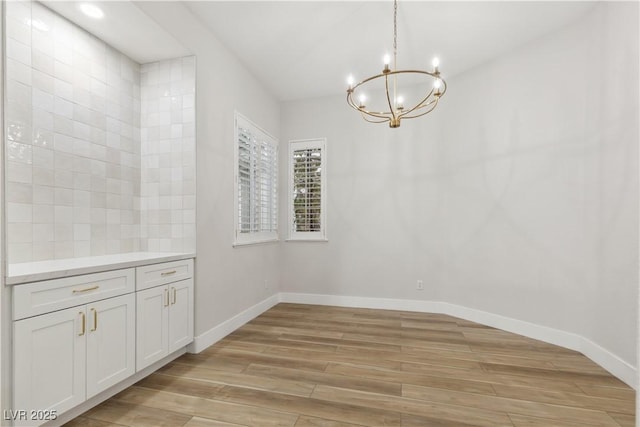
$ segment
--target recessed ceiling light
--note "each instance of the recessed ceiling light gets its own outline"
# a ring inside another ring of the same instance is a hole
[[[104,13],[101,8],[93,4],[87,3],[81,3],[79,6],[80,10],[86,15],[94,19],[100,19],[104,17]]]

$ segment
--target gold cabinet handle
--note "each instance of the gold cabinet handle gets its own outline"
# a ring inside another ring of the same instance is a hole
[[[75,294],[78,293],[82,293],[94,290],[99,289],[99,285],[96,285],[91,287],[82,289],[75,289],[71,292]]]
[[[163,272],[162,271],[161,276],[166,276],[174,274],[178,271],[176,270],[171,270],[173,271]]]
[[[175,287],[172,288],[173,292],[173,293],[172,303],[170,304],[174,305],[176,303],[177,295],[177,291]]]
[[[93,313],[93,328],[89,331],[92,332],[93,332],[97,330],[98,323],[97,310],[93,308],[91,308],[91,310]]]
[[[164,307],[170,306],[169,305],[169,290],[167,287],[164,291],[164,296],[165,300]]]
[[[86,317],[84,312],[79,312],[80,315],[82,320],[81,321],[82,328],[80,334],[79,332],[78,336],[82,336],[85,334],[86,330]]]

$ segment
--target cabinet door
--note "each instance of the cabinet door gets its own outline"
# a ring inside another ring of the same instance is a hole
[[[161,359],[168,354],[168,324],[169,290],[168,286],[161,286],[136,292],[136,372]]]
[[[135,294],[129,294],[100,301],[87,305],[87,359],[86,363],[87,381],[87,399],[125,379],[135,373]]]
[[[169,284],[169,288],[171,300],[169,314],[169,353],[181,348],[193,341],[193,330],[194,326],[193,321],[193,307],[194,303],[193,292],[193,278]]]
[[[61,413],[85,401],[85,388],[86,334],[88,330],[85,307],[81,306],[29,318],[14,322],[13,340],[14,354],[14,395],[13,410],[54,410]],[[33,420],[26,425],[34,425]]]

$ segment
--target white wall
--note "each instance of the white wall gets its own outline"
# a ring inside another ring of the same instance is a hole
[[[183,5],[176,2],[137,2],[138,7],[155,20],[196,56],[196,80],[197,200],[196,221],[197,237],[195,333],[199,336],[278,291],[279,277],[279,244],[270,244],[233,248],[234,216],[234,110],[237,110],[277,138],[280,133],[280,108],[278,102],[242,65]],[[264,280],[269,282],[270,289],[264,289]]]
[[[600,3],[581,21],[448,81],[448,91],[437,110],[425,118],[405,121],[398,130],[365,123],[347,106],[343,96],[284,103],[282,111],[281,154],[290,139],[328,137],[328,243],[284,243],[282,291],[292,292],[444,301],[581,335],[635,367],[638,265],[638,5],[634,3]],[[425,291],[414,290],[417,278],[425,281]],[[287,176],[283,172],[281,179],[283,195]],[[446,74],[446,56],[440,69]],[[287,202],[283,197],[283,221]]]

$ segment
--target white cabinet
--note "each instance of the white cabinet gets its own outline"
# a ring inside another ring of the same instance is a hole
[[[136,362],[137,372],[193,341],[193,277],[165,285],[153,287],[136,292],[137,333]]]
[[[189,344],[193,341],[194,329],[194,312],[193,279],[189,279],[173,283],[169,286],[171,302],[169,308],[169,337],[168,344],[169,348],[168,352],[171,353]]]
[[[60,414],[85,400],[86,335],[82,331],[82,322],[87,322],[84,307],[63,310],[14,322],[14,410],[57,410]]]
[[[17,285],[13,287],[13,398],[12,411],[54,411],[59,415],[125,380],[144,368],[183,348],[193,341],[194,321],[194,298],[193,259],[181,260]],[[16,420],[15,425],[39,425],[43,420]]]
[[[136,312],[137,316],[136,329],[137,333],[136,362],[136,367],[138,371],[160,359],[168,354],[168,327],[169,311],[167,308],[167,298],[168,286],[161,286],[136,292]]]
[[[37,411],[48,410],[61,414],[135,373],[135,318],[134,269],[126,271],[76,277],[68,281],[61,279],[22,285],[14,291],[14,318],[19,319],[13,322],[13,369],[14,381],[13,406],[15,410]],[[48,306],[64,309],[31,317],[21,318],[43,310],[37,307]],[[105,294],[111,295],[115,292],[110,285],[117,282],[121,293],[127,291],[131,293],[100,300]],[[15,424],[37,425],[41,420],[20,420]],[[106,293],[101,292],[106,288],[112,288]],[[50,299],[44,298],[43,294],[50,295]]]
[[[86,374],[87,387],[86,394],[87,399],[127,378],[135,373],[135,294],[130,294],[104,300],[87,306],[88,330],[86,335],[87,343]]]

